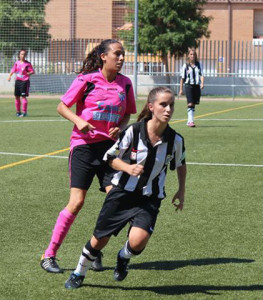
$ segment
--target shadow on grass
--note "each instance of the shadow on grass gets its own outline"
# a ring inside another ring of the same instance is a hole
[[[186,260],[178,261],[161,261],[149,262],[137,264],[132,264],[130,265],[130,269],[142,269],[163,270],[172,270],[185,267],[188,266],[195,266],[214,265],[218,264],[239,263],[251,263],[255,261],[250,259],[227,258],[205,258],[203,259]]]
[[[251,263],[255,261],[250,259],[227,258],[205,258],[203,259],[186,260],[178,261],[155,261],[136,264],[131,263],[129,266],[129,269],[152,270],[165,270],[169,271],[189,266],[196,266],[215,265],[219,264],[238,263]],[[114,267],[110,267],[104,266],[104,271],[109,270],[114,270],[115,266]],[[67,270],[65,267],[64,271],[74,271],[74,269],[68,268]]]
[[[111,290],[138,291],[147,291],[163,295],[176,295],[193,294],[202,293],[200,294],[218,295],[223,294],[219,292],[228,291],[263,291],[263,285],[252,285],[244,286],[246,285],[236,286],[227,286],[205,285],[183,285],[163,286],[159,286],[129,287],[115,286],[101,285],[83,284],[83,288],[85,286],[89,287],[98,288],[102,289],[102,288]]]
[[[142,291],[147,291],[163,295],[177,295],[201,293],[202,294],[217,295],[222,294],[219,292],[228,291],[263,291],[263,285],[250,285],[230,286],[202,285],[182,285],[160,286],[127,287],[121,286],[100,285],[84,284],[83,283],[83,287],[87,287],[102,288],[112,290]],[[196,266],[215,265],[219,264],[240,263],[251,263],[255,261],[250,259],[228,258],[205,258],[203,259],[199,259],[180,261],[161,261],[149,262],[137,264],[131,264],[129,269],[164,270],[173,270],[189,266]],[[112,268],[105,268],[105,270],[110,269],[114,269]]]

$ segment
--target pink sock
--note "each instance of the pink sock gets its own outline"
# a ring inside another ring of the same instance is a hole
[[[22,98],[22,111],[25,113],[27,113],[27,108],[28,102],[27,98]]]
[[[54,228],[50,243],[48,247],[45,252],[45,257],[56,257],[56,254],[59,248],[67,234],[70,228],[76,217],[76,216],[71,213],[65,208],[60,213],[58,217],[55,225]]]
[[[15,99],[15,103],[16,111],[19,112],[20,112],[20,105],[21,107],[20,97],[16,97]]]

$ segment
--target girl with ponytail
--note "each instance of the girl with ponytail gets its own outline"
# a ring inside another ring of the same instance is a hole
[[[119,73],[123,65],[125,53],[122,45],[118,40],[109,39],[103,41],[88,54],[78,75],[62,98],[57,108],[59,114],[73,123],[74,125],[71,136],[69,160],[70,194],[69,201],[65,208],[59,213],[51,238],[50,243],[42,257],[40,265],[45,271],[53,273],[61,273],[64,271],[58,265],[56,261],[56,256],[57,252],[68,232],[78,213],[83,206],[86,195],[95,175],[99,178],[100,190],[108,192],[111,188],[110,175],[114,172],[103,160],[104,153],[114,144],[120,133],[126,126],[130,118],[130,114],[136,113],[136,108],[132,84],[129,78]],[[101,253],[98,254],[96,261],[92,264],[92,268],[98,271],[102,270],[101,259]],[[76,113],[69,109],[76,104]]]
[[[184,141],[183,137],[168,125],[174,111],[174,94],[169,88],[159,87],[152,90],[149,94],[147,102],[139,117],[139,122],[132,124],[122,132],[118,140],[105,154],[104,158],[116,171],[112,178],[113,189],[107,195],[97,220],[93,235],[83,248],[76,268],[65,283],[65,289],[75,289],[81,286],[89,267],[106,245],[112,235],[117,235],[129,222],[128,239],[117,253],[116,266],[113,272],[113,276],[116,281],[123,281],[128,274],[128,265],[131,259],[141,254],[147,245],[150,238],[154,231],[156,221],[162,201],[165,197],[165,182],[168,166],[173,170],[177,169],[178,189],[174,194],[171,201],[176,210],[182,210],[184,205],[186,169]],[[160,242],[160,251],[162,251],[162,246]]]

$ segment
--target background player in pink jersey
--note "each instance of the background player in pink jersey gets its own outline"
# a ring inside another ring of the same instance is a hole
[[[18,117],[23,117],[27,116],[27,110],[28,102],[27,98],[29,95],[30,80],[29,79],[31,75],[35,73],[33,68],[30,62],[26,60],[27,51],[25,49],[21,49],[18,54],[18,60],[17,60],[12,68],[10,73],[8,77],[9,82],[11,78],[14,73],[16,73],[15,89],[14,93],[15,97],[16,115]],[[22,114],[21,111],[21,104],[20,97],[22,97]]]
[[[80,73],[71,85],[67,92],[62,97],[57,109],[62,116],[74,123],[71,139],[69,162],[70,186],[70,197],[67,206],[60,212],[55,225],[49,245],[42,257],[40,265],[45,271],[53,273],[61,273],[64,271],[58,265],[56,261],[56,255],[59,248],[67,234],[78,213],[81,209],[84,203],[85,197],[95,175],[98,177],[101,189],[107,192],[111,189],[111,175],[114,171],[102,160],[105,153],[115,142],[121,130],[125,128],[130,118],[130,114],[136,113],[136,108],[132,84],[129,78],[119,73],[124,62],[124,50],[122,44],[116,40],[109,39],[103,41],[90,52],[84,61]],[[101,263],[101,253],[92,265],[93,269],[98,271],[103,269]],[[76,113],[72,112],[69,108],[76,103]]]

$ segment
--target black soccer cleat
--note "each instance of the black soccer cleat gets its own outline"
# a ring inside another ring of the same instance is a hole
[[[114,279],[117,281],[121,281],[125,279],[128,273],[128,264],[130,260],[130,259],[121,258],[120,255],[120,250],[117,257],[117,264],[114,270]]]
[[[91,270],[99,272],[99,271],[103,271],[104,269],[103,264],[102,266],[102,261],[103,253],[100,251],[98,255],[95,260],[96,261],[93,261],[91,266],[90,268]]]
[[[83,280],[84,280],[85,276],[77,275],[78,274],[71,273],[69,278],[68,279],[65,283],[65,288],[68,289],[75,289],[79,288],[82,284]]]
[[[47,257],[45,258],[43,254],[40,262],[40,266],[46,271],[52,273],[62,273],[65,271],[59,267],[56,261],[56,258],[54,257]]]

